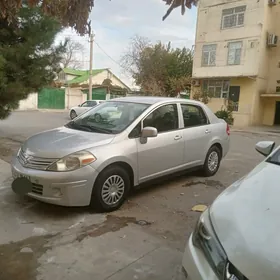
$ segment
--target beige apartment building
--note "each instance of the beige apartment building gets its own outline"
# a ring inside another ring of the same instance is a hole
[[[267,125],[280,125],[280,41],[278,37],[280,33],[280,6],[279,1],[273,0],[199,0],[194,59],[192,95],[197,88],[209,92],[213,96],[208,105],[214,112],[223,108],[227,97],[234,102],[234,126]]]

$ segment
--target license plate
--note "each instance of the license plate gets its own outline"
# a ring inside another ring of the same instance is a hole
[[[18,172],[14,170],[12,172],[13,179],[21,178],[25,178],[29,180],[30,180],[30,176],[25,175]]]

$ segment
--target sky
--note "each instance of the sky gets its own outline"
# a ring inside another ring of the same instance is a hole
[[[191,10],[187,10],[183,17],[179,8],[174,10],[164,22],[162,18],[168,8],[162,0],[96,0],[95,5],[90,15],[90,19],[92,24],[92,28],[95,34],[95,40],[102,50],[95,44],[94,47],[93,68],[110,68],[113,73],[125,82],[128,86],[133,87],[133,81],[125,71],[120,67],[120,59],[127,49],[130,41],[133,36],[137,35],[145,37],[155,44],[158,40],[164,43],[172,42],[172,47],[187,47],[191,48],[194,43],[196,19],[196,8],[192,8]],[[89,45],[87,37],[80,37],[72,29],[65,29],[57,38],[58,41],[68,37],[83,44],[85,48],[84,53],[76,53],[84,63],[84,69],[89,69]]]

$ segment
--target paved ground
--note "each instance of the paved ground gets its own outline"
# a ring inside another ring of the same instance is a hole
[[[254,144],[261,140],[273,140],[280,144],[280,138],[273,136],[260,135],[249,133],[233,132],[231,139],[232,143],[230,152],[223,162],[220,170],[214,177],[206,179],[199,177],[195,174],[189,174],[164,180],[157,184],[135,192],[130,196],[129,200],[120,210],[108,215],[93,213],[88,208],[66,208],[49,205],[25,198],[21,198],[12,193],[10,186],[11,181],[8,164],[0,160],[0,220],[2,221],[0,229],[0,280],[67,279],[88,279],[101,280],[105,279],[116,280],[146,279],[177,280],[185,279],[180,270],[182,253],[187,239],[200,213],[191,212],[192,207],[197,204],[204,204],[209,205],[222,190],[236,180],[251,170],[263,157],[254,151]],[[7,120],[0,123],[0,157],[9,163],[11,155],[25,138],[33,134],[65,123],[68,119],[66,113],[20,112],[16,112]]]

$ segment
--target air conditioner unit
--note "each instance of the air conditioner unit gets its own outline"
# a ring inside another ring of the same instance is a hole
[[[277,0],[268,0],[268,4],[269,6],[273,6],[277,4]]]
[[[269,47],[273,47],[277,46],[278,40],[278,36],[274,34],[269,34],[268,36],[268,40],[267,44]]]
[[[200,81],[198,80],[194,80],[193,79],[192,84],[194,87],[199,87],[200,85]]]

